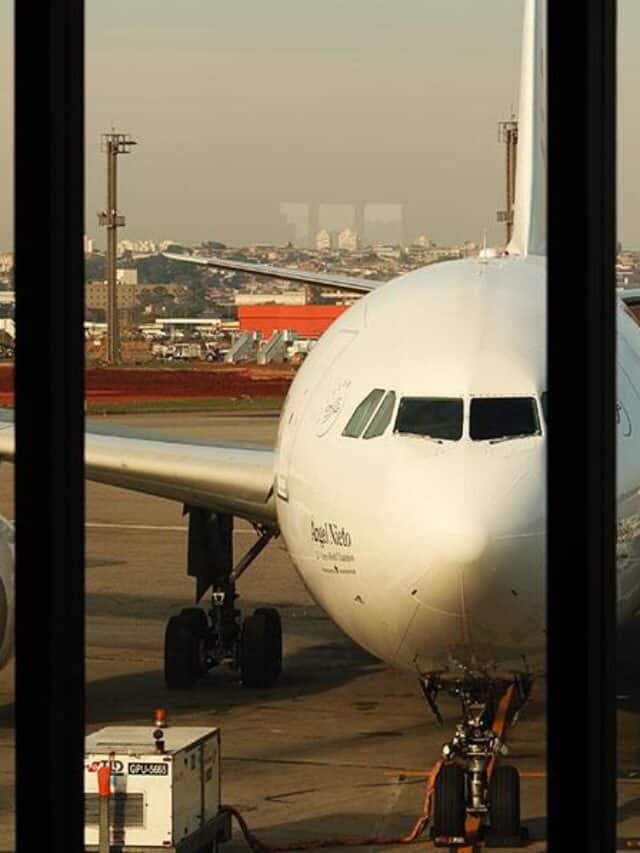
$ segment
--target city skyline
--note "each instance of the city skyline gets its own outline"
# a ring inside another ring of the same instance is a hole
[[[276,0],[267,9],[254,0],[240,0],[231,7],[215,8],[202,0],[186,0],[180,7],[164,2],[113,0],[109,7],[87,0],[86,231],[100,249],[105,241],[95,214],[105,206],[105,165],[99,135],[112,127],[130,134],[141,143],[120,164],[120,206],[128,220],[121,236],[131,239],[219,240],[231,245],[284,240],[291,229],[281,206],[313,201],[335,206],[370,201],[403,204],[407,240],[424,233],[442,245],[481,239],[485,230],[492,245],[503,241],[504,227],[496,222],[496,211],[504,206],[504,151],[497,139],[497,124],[517,108],[523,0],[405,2],[392,8],[379,0],[352,0],[349,6],[330,0],[319,6]],[[640,86],[640,56],[634,48],[640,31],[640,8],[630,0],[621,0],[619,7],[620,56],[619,237],[625,246],[640,246],[640,177],[634,153],[640,143],[640,120],[635,113],[633,96]],[[0,199],[0,250],[12,248],[12,9],[9,3],[0,13],[0,110],[9,120],[0,123],[0,182],[7,190]]]

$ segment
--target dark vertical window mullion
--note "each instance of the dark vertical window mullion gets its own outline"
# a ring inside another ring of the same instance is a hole
[[[550,426],[548,432],[548,631],[549,841],[551,850],[611,851],[615,850],[616,760],[615,673],[615,544],[616,524],[615,481],[615,79],[616,71],[615,0],[586,0],[581,5],[552,2],[548,3],[548,78],[549,176],[548,317]],[[572,784],[582,804],[578,815],[567,808],[567,788]]]
[[[16,766],[17,850],[27,852],[45,845],[53,849],[83,850],[84,628],[84,351],[83,328],[84,298],[84,0],[51,0],[38,6],[15,0],[15,164],[16,408],[15,512],[16,516]]]

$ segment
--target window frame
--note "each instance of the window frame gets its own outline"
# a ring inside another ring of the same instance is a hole
[[[41,847],[43,826],[51,849],[84,849],[83,765],[85,728],[84,405],[84,135],[85,131],[84,0],[53,0],[39,7],[36,26],[31,5],[15,0],[14,162],[15,180],[15,280],[17,336],[15,354],[15,559],[16,850],[25,851]],[[34,618],[34,580],[41,606]],[[33,284],[38,281],[38,309],[34,311]],[[33,819],[33,803],[38,802],[38,821]],[[40,249],[34,252],[34,234]],[[42,772],[43,755],[48,769]]]

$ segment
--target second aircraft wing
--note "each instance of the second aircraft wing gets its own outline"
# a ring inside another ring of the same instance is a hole
[[[213,257],[167,253],[163,253],[166,258],[172,260],[236,271],[240,271],[273,278],[295,281],[359,293],[369,293],[386,282],[378,280],[355,278],[327,273],[291,268],[286,268]]]

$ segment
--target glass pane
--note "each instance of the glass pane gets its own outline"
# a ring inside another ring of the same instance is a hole
[[[472,399],[470,409],[470,437],[474,440],[497,440],[503,438],[512,438],[540,434],[536,403],[534,399],[518,398],[492,398],[490,399]]]
[[[358,406],[349,420],[342,433],[343,436],[354,437],[359,437],[377,406],[384,393],[383,389],[373,389],[367,396]]]
[[[405,815],[421,814],[428,772],[462,719],[457,680],[466,673],[475,691],[478,666],[487,714],[495,710],[485,672],[537,669],[526,655],[543,647],[545,549],[537,526],[545,498],[539,457],[517,459],[508,496],[497,493],[494,460],[466,436],[464,394],[482,393],[503,375],[505,365],[482,358],[487,324],[506,361],[544,356],[544,312],[531,319],[515,305],[516,334],[496,295],[518,294],[523,278],[543,301],[544,264],[521,276],[526,260],[503,255],[518,223],[514,210],[516,117],[509,108],[518,91],[523,2],[459,0],[447,3],[298,2],[166,3],[88,0],[87,5],[87,241],[86,246],[87,430],[108,442],[127,478],[87,484],[87,725],[92,730],[115,723],[149,728],[154,708],[169,705],[174,726],[221,726],[225,800],[248,812],[249,825],[266,840],[370,835],[372,814],[382,815],[381,834],[407,834]],[[544,726],[538,703],[510,737],[511,765],[532,774],[522,785],[522,816],[534,839],[544,835]],[[119,226],[115,262],[108,260],[106,229],[94,212],[109,210],[102,134],[125,132],[139,144],[117,157]],[[280,534],[234,584],[229,576],[270,523]],[[261,275],[255,264],[325,276],[321,286]],[[373,293],[340,288],[334,276],[389,284]],[[120,320],[119,358],[109,359],[106,334]],[[495,389],[538,399],[543,387]],[[431,724],[436,704],[445,719],[445,730]],[[148,461],[156,476],[137,491]],[[495,140],[497,116],[505,118],[501,145]],[[389,440],[344,442],[339,434],[345,435]],[[318,822],[317,802],[330,804]]]
[[[395,432],[406,434],[418,435],[437,439],[458,440],[462,437],[463,415],[463,401],[459,399],[417,398],[405,398],[401,399],[395,426]]]
[[[384,399],[379,408],[365,432],[363,437],[366,439],[377,437],[383,434],[391,421],[395,407],[396,397],[395,393],[391,391],[386,394]]]

